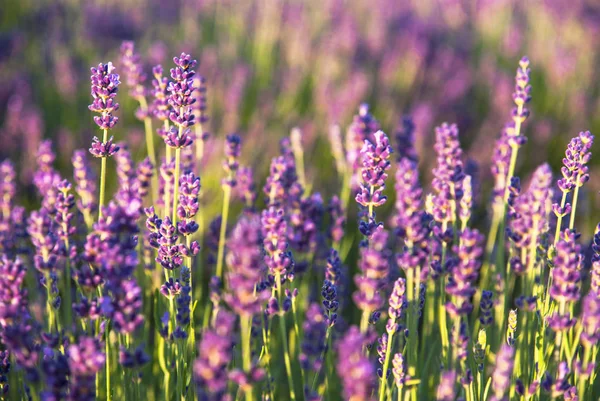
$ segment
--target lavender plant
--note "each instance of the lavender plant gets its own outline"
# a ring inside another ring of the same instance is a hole
[[[36,171],[28,176],[38,195],[19,207],[20,191],[29,187],[9,160],[0,163],[0,400],[238,400],[445,400],[594,400],[600,396],[597,365],[600,334],[600,224],[588,245],[585,201],[588,205],[594,135],[585,130],[569,142],[559,178],[545,162],[521,180],[518,159],[528,149],[525,123],[532,94],[529,59],[521,58],[516,76],[511,119],[488,154],[493,154],[491,191],[466,157],[469,152],[456,124],[443,123],[435,128],[432,151],[419,146],[419,125],[403,116],[392,146],[373,110],[363,103],[355,117],[328,128],[332,168],[315,163],[307,150],[307,130],[293,129],[271,161],[261,200],[255,190],[265,172],[260,163],[248,163],[253,152],[264,158],[271,149],[258,149],[249,133],[226,135],[223,170],[210,169],[215,144],[208,139],[208,109],[219,120],[225,113],[207,102],[206,91],[212,81],[196,73],[198,63],[186,52],[175,58],[168,77],[160,64],[153,66],[151,83],[146,81],[147,54],[136,52],[132,41],[121,46],[121,65],[132,100],[140,106],[135,116],[144,122],[144,143],[132,139],[124,112],[119,144],[107,135],[117,124],[119,78],[111,62],[92,68],[92,105],[95,124],[103,130],[102,140],[94,138],[90,153],[101,160],[98,187],[94,168],[80,149],[72,154],[72,180],[64,178],[50,141],[40,143]],[[267,32],[256,49],[257,65],[264,67],[270,46]],[[115,173],[106,166],[109,156],[115,158]],[[253,90],[260,91],[267,79],[261,76]],[[203,218],[220,213],[208,226]],[[157,134],[166,145],[154,148]],[[349,125],[344,137],[341,123]],[[322,143],[317,151],[329,152]]]

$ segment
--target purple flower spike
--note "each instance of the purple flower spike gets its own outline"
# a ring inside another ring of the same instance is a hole
[[[454,401],[456,394],[455,388],[456,382],[456,371],[446,371],[441,374],[440,382],[437,389],[436,398],[437,401]]]
[[[471,299],[476,290],[475,286],[479,275],[479,270],[481,266],[481,257],[483,253],[483,245],[484,237],[476,230],[467,228],[461,233],[459,245],[454,248],[458,258],[458,263],[453,268],[449,276],[446,288],[446,292],[452,296],[452,301],[446,305],[448,312],[453,316],[457,316],[469,314],[472,309]]]
[[[581,340],[584,345],[590,347],[597,345],[600,340],[600,298],[599,294],[592,291],[590,291],[583,300],[582,314],[581,321],[583,331],[581,335]]]
[[[416,163],[418,162],[418,156],[414,144],[414,140],[415,124],[410,116],[404,116],[401,121],[401,127],[399,127],[395,135],[397,144],[397,161],[399,162],[403,159],[407,159]]]
[[[180,220],[178,223],[178,231],[185,236],[195,233],[199,228],[194,218],[198,212],[199,206],[198,196],[201,187],[200,178],[191,173],[181,175],[180,182],[179,202],[178,203],[177,214]]]
[[[389,273],[389,255],[385,248],[385,244],[387,240],[387,234],[380,225],[372,236],[372,244],[369,248],[364,247],[360,249],[360,259],[359,263],[360,275],[355,276],[355,281],[357,289],[353,295],[353,299],[355,303],[361,310],[370,312],[378,310],[383,306],[384,300],[381,291],[386,283],[386,280]]]
[[[449,226],[457,219],[457,202],[462,198],[462,183],[464,176],[462,157],[462,151],[458,137],[458,129],[455,124],[449,125],[445,123],[435,129],[436,138],[434,148],[437,155],[437,165],[433,171],[434,177],[432,183],[435,194],[432,200],[432,214],[437,222],[443,226]]]
[[[111,136],[106,142],[102,142],[96,137],[93,138],[93,142],[91,148],[89,148],[89,152],[95,157],[99,158],[110,157],[119,151],[119,147],[113,143],[113,137]]]
[[[254,180],[254,174],[252,168],[245,166],[241,166],[237,172],[236,176],[236,180],[237,184],[234,188],[235,193],[237,197],[244,201],[245,205],[247,209],[253,209],[253,207],[257,197],[256,188]]]
[[[130,94],[135,100],[145,96],[145,91],[144,84],[146,80],[146,74],[144,73],[140,55],[135,50],[135,44],[131,41],[124,41],[120,48],[120,53],[122,66],[124,67],[126,79],[126,83],[130,90]]]
[[[9,160],[4,160],[0,165],[0,210],[2,213],[4,219],[9,219],[10,214],[16,193],[16,176],[14,166]]]
[[[325,342],[328,324],[327,319],[318,303],[313,303],[309,305],[306,314],[306,318],[303,325],[304,333],[304,338],[301,347],[301,352],[299,358],[300,364],[303,369],[318,372],[320,371],[323,360],[324,353],[326,349],[326,342]]]
[[[507,125],[506,130],[508,143],[511,147],[512,151],[516,151],[518,148],[526,143],[527,139],[522,133],[520,127],[529,115],[529,111],[525,106],[531,99],[531,86],[529,85],[530,77],[529,61],[527,57],[523,57],[520,61],[516,74],[515,81],[515,89],[513,95],[513,100],[516,106],[512,111],[512,122]]]
[[[371,395],[375,387],[376,372],[374,366],[368,358],[363,352],[363,348],[366,344],[367,340],[364,335],[360,333],[358,327],[352,325],[345,335],[339,342],[337,347],[338,357],[337,371],[342,381],[344,399],[353,400],[371,400]]]
[[[397,328],[397,321],[401,318],[402,312],[403,307],[405,302],[406,282],[403,278],[398,278],[394,283],[393,289],[389,299],[389,304],[388,313],[389,319],[387,324],[386,329],[389,334],[396,332]]]
[[[76,343],[67,348],[68,362],[71,374],[69,384],[69,400],[76,401],[92,401],[96,399],[95,388],[95,375],[104,367],[105,361],[105,356],[99,343],[95,338],[88,337],[78,338]]]
[[[101,116],[94,117],[94,121],[100,128],[105,130],[113,128],[118,121],[118,117],[114,116],[113,112],[119,109],[119,105],[115,100],[118,91],[118,87],[120,83],[118,74],[114,73],[114,67],[110,61],[106,64],[99,63],[98,67],[91,67],[91,94],[93,98],[93,102],[89,107],[90,110],[101,114]]]
[[[223,167],[227,176],[222,183],[223,186],[228,186],[232,188],[236,186],[237,181],[236,177],[239,166],[239,159],[241,152],[241,139],[239,135],[235,134],[231,134],[226,137],[225,150],[225,159],[223,162]]]
[[[504,344],[503,343],[496,357],[496,362],[494,371],[492,375],[492,390],[493,392],[492,401],[508,401],[506,394],[510,386],[514,362],[514,347]]]
[[[152,110],[155,117],[162,121],[168,120],[169,115],[168,88],[168,78],[163,76],[163,68],[159,64],[152,68],[153,77],[152,84],[153,88],[152,93],[154,98],[152,106]]]
[[[286,237],[287,229],[287,224],[284,218],[283,210],[272,207],[262,212],[261,220],[263,240],[263,244],[265,252],[264,260],[269,270],[270,274],[275,275],[280,274],[283,279],[287,274],[292,272],[293,268],[293,261],[291,252],[288,249],[288,245]]]
[[[560,239],[556,246],[556,253],[553,261],[555,266],[552,270],[552,283],[549,290],[549,294],[559,305],[559,310],[549,317],[548,316],[549,326],[556,331],[560,331],[568,329],[575,324],[575,320],[566,307],[578,301],[580,297],[582,276],[580,271],[583,257],[580,251],[580,245],[577,244],[578,234],[573,230],[566,229],[562,234]]]
[[[358,114],[354,116],[353,121],[348,130],[346,138],[346,149],[347,153],[346,158],[349,165],[353,172],[352,183],[354,189],[358,184],[358,180],[357,173],[361,165],[361,157],[360,153],[365,141],[375,142],[374,134],[380,129],[379,123],[369,111],[369,104],[361,104],[359,108]]]
[[[416,229],[414,220],[415,216],[422,207],[422,189],[419,183],[418,166],[413,160],[405,157],[399,161],[395,176],[396,180],[395,186],[396,198],[395,206],[396,214],[393,219],[393,224],[396,235],[400,238],[404,238],[409,242],[413,236],[407,237],[407,231]],[[420,221],[415,223],[419,225]]]
[[[244,315],[254,315],[259,314],[264,303],[269,298],[270,292],[256,289],[258,285],[263,278],[266,270],[261,247],[261,222],[259,216],[255,214],[250,214],[241,217],[234,229],[228,241],[226,262],[229,267],[228,272],[228,293],[224,294],[224,299],[237,314]]]
[[[194,125],[195,117],[191,106],[195,103],[196,99],[192,95],[194,88],[194,78],[196,61],[191,59],[189,54],[182,53],[179,57],[175,57],[173,60],[176,66],[170,70],[172,81],[168,83],[167,89],[169,93],[168,100],[171,109],[168,115],[170,121],[174,124],[164,138],[167,145],[174,148],[181,148],[190,146],[193,142],[193,137],[189,128]]]
[[[382,206],[386,202],[386,198],[383,194],[387,177],[386,171],[390,168],[390,156],[393,151],[389,144],[389,140],[383,131],[378,131],[374,134],[375,140],[374,144],[366,139],[360,153],[362,160],[362,181],[360,190],[356,196],[356,201],[365,208]]]
[[[74,181],[76,185],[75,189],[79,197],[77,205],[81,212],[85,215],[91,215],[96,208],[96,177],[88,161],[84,150],[76,150],[73,155],[72,160],[74,169],[73,171]]]
[[[198,357],[194,363],[194,373],[198,389],[199,400],[213,400],[215,401],[225,399],[228,382],[228,374],[227,367],[231,363],[233,343],[232,335],[236,316],[220,309],[216,318],[214,327],[207,330],[200,341]]]

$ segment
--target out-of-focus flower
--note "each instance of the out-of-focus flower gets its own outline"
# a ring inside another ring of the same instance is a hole
[[[199,345],[198,357],[194,363],[194,373],[198,390],[199,398],[203,400],[210,400],[215,401],[224,399],[226,393],[228,381],[228,373],[227,368],[232,359],[232,352],[233,340],[231,335],[234,328],[235,316],[225,311],[221,310],[216,317],[214,326],[205,332]]]
[[[344,398],[349,400],[366,401],[371,400],[371,395],[375,388],[376,373],[373,364],[363,352],[363,348],[366,344],[366,339],[356,326],[352,326],[345,335],[339,342],[337,347],[338,357],[337,371],[342,383]]]
[[[508,400],[506,394],[510,386],[512,376],[514,360],[513,358],[514,354],[514,348],[508,345],[502,345],[496,357],[496,362],[494,371],[492,375],[492,390],[493,394],[492,399],[496,401],[503,401]]]

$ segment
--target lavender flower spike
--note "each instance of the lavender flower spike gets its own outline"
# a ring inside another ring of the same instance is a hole
[[[492,390],[493,392],[492,401],[508,401],[506,394],[510,386],[514,360],[513,358],[514,354],[514,348],[508,345],[502,345],[496,357],[496,363],[492,378]]]
[[[372,400],[371,395],[374,390],[375,384],[375,368],[368,358],[364,355],[363,350],[366,340],[364,336],[356,326],[352,326],[338,344],[337,348],[338,352],[338,361],[337,370],[342,382],[344,398],[348,400],[367,401]]]

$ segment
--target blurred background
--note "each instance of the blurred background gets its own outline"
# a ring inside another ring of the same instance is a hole
[[[510,117],[515,71],[521,56],[527,55],[531,61],[533,96],[530,117],[523,127],[529,141],[520,153],[517,170],[523,177],[546,159],[558,174],[567,141],[581,130],[600,132],[600,3],[596,0],[354,0],[254,1],[148,0],[56,1],[34,0],[0,0],[0,158],[9,157],[17,163],[23,202],[34,202],[30,185],[38,144],[42,138],[54,138],[58,154],[57,164],[67,177],[71,175],[71,157],[73,149],[88,148],[93,135],[99,135],[87,106],[90,102],[89,67],[112,60],[119,72],[119,48],[123,40],[134,40],[150,75],[151,66],[162,62],[166,70],[172,66],[172,57],[185,50],[199,61],[198,72],[207,79],[208,95],[208,174],[203,176],[207,208],[211,208],[211,192],[219,192],[224,135],[238,131],[244,139],[243,160],[255,166],[260,187],[271,157],[277,154],[279,140],[295,126],[302,128],[308,178],[329,197],[338,187],[327,135],[332,124],[339,124],[345,132],[361,102],[366,102],[386,133],[393,135],[403,114],[413,116],[425,183],[429,181],[433,160],[433,127],[445,121],[458,123],[467,157],[478,163],[483,189],[489,188],[489,165],[495,140]],[[133,116],[137,105],[124,86],[118,94],[120,121],[113,133],[117,140],[127,141],[138,160],[145,157],[143,124]],[[580,202],[581,212],[597,209],[595,193],[600,189],[600,158],[591,158],[591,180]],[[592,220],[583,232],[594,228]],[[216,214],[219,202],[213,202]]]

